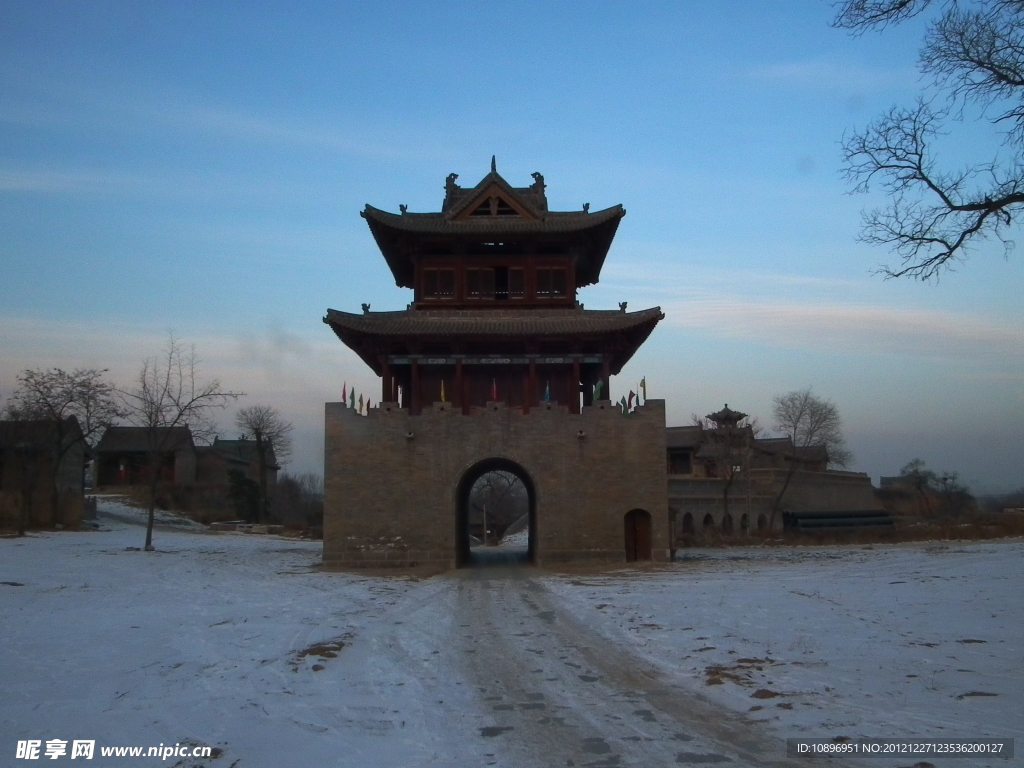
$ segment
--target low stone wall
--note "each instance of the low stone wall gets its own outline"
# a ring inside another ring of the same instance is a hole
[[[234,532],[257,534],[282,534],[284,530],[284,525],[273,525],[229,522],[217,522],[212,524],[208,527],[213,531]]]

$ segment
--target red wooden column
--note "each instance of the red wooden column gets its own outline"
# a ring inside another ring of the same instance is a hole
[[[420,391],[419,368],[418,359],[414,358],[411,361],[411,381],[410,385],[411,391],[411,415],[420,415]]]
[[[603,382],[603,386],[602,399],[610,401],[612,399],[610,389],[610,364],[608,356],[606,352],[602,357],[602,361],[601,378]]]
[[[570,412],[576,414],[580,413],[580,362],[579,357],[574,357],[572,369],[572,383],[570,389],[571,404]]]
[[[393,402],[393,378],[389,363],[386,354],[380,357],[382,372],[382,393],[381,400],[384,402]]]

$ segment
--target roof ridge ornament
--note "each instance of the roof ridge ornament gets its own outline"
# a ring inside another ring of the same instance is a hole
[[[492,154],[491,163],[491,173],[497,173],[496,168],[496,156]]]

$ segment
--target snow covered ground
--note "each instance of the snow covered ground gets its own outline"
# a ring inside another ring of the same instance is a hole
[[[101,531],[44,533],[0,541],[0,763],[12,766],[18,739],[96,739],[95,765],[125,765],[133,759],[99,756],[101,746],[209,745],[222,751],[214,762],[170,758],[165,765],[252,768],[293,765],[382,767],[407,766],[644,766],[731,761],[731,765],[787,765],[779,738],[857,736],[1019,737],[1021,733],[1024,542],[852,548],[727,550],[692,553],[678,565],[582,576],[554,575],[528,568],[466,570],[430,579],[319,572],[320,544],[268,536],[159,529],[154,553],[143,553],[139,514],[107,500],[101,501]],[[931,760],[935,765],[1022,765],[1016,760]],[[911,765],[914,761],[871,761],[861,765]]]
[[[572,613],[615,642],[630,647],[682,686],[763,723],[782,736],[809,738],[900,738],[1009,737],[1024,747],[1024,542],[953,542],[818,548],[765,548],[683,551],[682,561],[666,569],[623,571],[611,575],[549,578],[546,586],[564,600]]]

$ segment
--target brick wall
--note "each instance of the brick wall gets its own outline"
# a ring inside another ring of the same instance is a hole
[[[664,400],[650,400],[627,415],[607,402],[584,408],[582,414],[570,414],[567,408],[553,404],[532,409],[529,415],[496,403],[464,415],[447,403],[436,403],[416,417],[392,404],[382,404],[363,417],[340,403],[326,403],[325,434],[324,563],[335,566],[427,565],[452,568],[456,562],[459,482],[481,462],[499,458],[522,469],[535,491],[534,559],[538,564],[585,560],[624,561],[624,515],[633,509],[645,509],[652,517],[652,557],[660,561],[668,558],[668,521]]]

